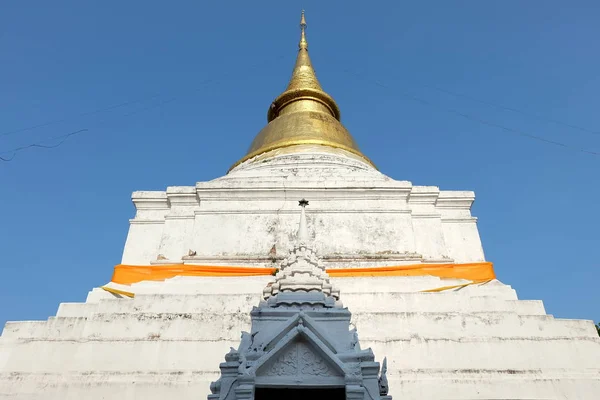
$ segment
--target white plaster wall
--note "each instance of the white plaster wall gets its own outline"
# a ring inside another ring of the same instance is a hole
[[[362,254],[415,253],[414,236],[405,234],[412,231],[411,218],[409,212],[335,212],[320,210],[312,210],[308,217],[309,225],[309,234],[314,240],[318,252],[325,255]],[[285,254],[294,239],[294,232],[297,225],[297,210],[272,212],[216,212],[199,213],[196,217],[195,233],[191,247],[201,255],[211,256],[215,255],[260,256],[266,257],[274,244],[281,254]]]
[[[318,250],[325,259],[351,254],[352,266],[368,266],[376,255],[385,255],[390,259],[385,265],[401,264],[408,259],[412,262],[471,262],[484,260],[479,235],[469,209],[475,197],[472,192],[440,191],[437,187],[415,186],[406,181],[396,181],[352,158],[341,155],[307,153],[280,156],[258,164],[242,165],[228,175],[208,182],[198,182],[195,187],[169,187],[166,192],[134,192],[133,200],[137,210],[125,247],[123,263],[141,265],[155,262],[159,253],[166,257],[165,262],[181,262],[190,249],[205,257],[197,262],[219,262],[220,257],[230,264],[250,264],[263,262],[274,243],[278,249],[288,249],[295,229],[298,199],[305,197],[311,201],[308,211],[309,225]],[[145,226],[133,228],[138,222]],[[185,218],[193,218],[193,223]]]
[[[148,265],[151,260],[157,259],[164,222],[165,221],[146,221],[134,219],[130,221],[130,225],[121,264],[138,265]]]
[[[472,262],[485,261],[485,259],[481,245],[477,245],[476,237],[479,241],[479,234],[474,219],[469,221],[450,219],[442,219],[442,230],[446,246],[447,255],[452,259],[457,260],[468,260]]]
[[[187,256],[189,251],[192,247],[192,233],[194,229],[194,225],[195,219],[193,215],[191,216],[171,217],[167,217],[161,231],[161,236],[157,253],[154,259],[160,254],[170,260],[181,260],[183,256]]]
[[[431,214],[413,214],[412,222],[414,230],[415,247],[419,249],[420,253],[426,255],[424,262],[447,259],[451,258],[449,255],[450,253],[446,244],[442,227],[442,222],[439,215]],[[468,257],[461,257],[456,259],[466,259]]]

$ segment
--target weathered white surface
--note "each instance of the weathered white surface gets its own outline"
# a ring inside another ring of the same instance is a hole
[[[308,229],[328,267],[376,266],[434,262],[464,262],[484,260],[475,220],[470,214],[473,192],[440,192],[437,188],[413,186],[408,182],[392,180],[353,158],[315,152],[277,157],[266,162],[244,163],[225,177],[191,187],[168,188],[166,192],[135,192],[133,198],[137,211],[131,225],[123,257],[124,264],[170,263],[174,262],[264,266],[270,264],[269,252],[274,243],[280,256],[290,248],[297,222],[297,200],[303,197],[311,200]],[[558,320],[546,314],[541,301],[521,301],[511,287],[496,281],[451,292],[419,293],[427,289],[460,284],[466,281],[425,277],[381,277],[377,278],[333,278],[331,283],[340,289],[342,302],[350,309],[363,346],[371,346],[378,360],[387,355],[390,392],[396,400],[429,399],[597,399],[600,387],[600,340],[591,321]],[[218,368],[230,346],[237,347],[241,331],[249,329],[249,310],[258,303],[263,289],[273,277],[213,278],[178,277],[162,282],[143,282],[122,288],[136,293],[135,299],[121,298],[98,288],[90,291],[86,303],[61,303],[56,316],[44,321],[8,322],[0,339],[0,398],[24,400],[107,399],[206,399],[210,382],[218,379]],[[198,255],[186,257],[190,249]],[[156,260],[161,253],[166,259]]]
[[[195,187],[170,187],[164,192],[136,192],[132,195],[137,214],[130,222],[130,228],[122,260],[122,264],[143,265],[157,261],[160,255],[163,263],[259,264],[269,262],[268,254],[274,243],[279,251],[291,248],[291,239],[296,229],[297,200],[304,197],[311,201],[308,227],[317,249],[328,267],[343,266],[393,265],[424,262],[468,262],[483,261],[484,257],[475,219],[469,212],[475,196],[471,191],[440,191],[437,187],[415,186],[406,181],[395,181],[356,159],[324,153],[313,152],[282,155],[266,162],[242,164],[226,176],[207,182],[198,182]],[[187,257],[189,249],[197,252],[197,257]]]
[[[591,321],[562,320],[546,315],[541,301],[519,301],[513,289],[497,281],[452,292],[422,293],[416,291],[459,282],[431,277],[383,277],[379,278],[338,278],[331,281],[340,289],[344,305],[350,308],[363,347],[371,347],[379,361],[387,355],[391,393],[396,399],[595,399],[600,389],[600,340]],[[146,282],[131,286],[137,294],[134,299],[120,298],[95,288],[85,303],[61,303],[56,316],[44,321],[7,323],[0,341],[0,398],[35,399],[116,398],[118,394],[124,399],[157,399],[163,397],[185,399],[206,398],[210,381],[218,379],[218,367],[229,347],[238,345],[241,330],[249,330],[249,310],[259,302],[261,290],[271,277],[204,278],[177,277],[163,282]]]

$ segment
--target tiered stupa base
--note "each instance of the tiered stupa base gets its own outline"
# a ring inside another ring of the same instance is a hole
[[[591,321],[555,319],[546,314],[542,302],[518,300],[514,290],[496,280],[482,286],[470,286],[455,292],[423,293],[419,290],[462,282],[431,277],[373,277],[367,278],[333,278],[331,282],[341,290],[345,306],[349,308],[363,348],[371,347],[378,359],[387,356],[390,393],[395,399],[595,399],[600,391],[600,340]],[[210,278],[177,277],[164,282],[144,282],[133,285],[136,298],[118,298],[100,289],[93,289],[85,303],[60,304],[57,316],[46,321],[7,323],[0,341],[0,398],[50,400],[118,398],[122,399],[203,399],[209,392],[209,384],[219,378],[218,366],[229,349],[239,343],[241,331],[249,331],[250,311],[260,300],[262,290],[272,277]]]

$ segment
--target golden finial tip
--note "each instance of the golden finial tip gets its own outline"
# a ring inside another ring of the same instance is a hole
[[[308,44],[306,40],[305,33],[306,26],[307,26],[305,18],[305,13],[302,9],[301,16],[300,26],[301,30],[301,39],[299,45],[299,49],[306,49],[308,48]]]

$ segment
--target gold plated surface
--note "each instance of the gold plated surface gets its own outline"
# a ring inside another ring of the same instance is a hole
[[[300,23],[301,35],[296,63],[289,83],[285,91],[274,100],[268,111],[268,125],[261,130],[252,143],[246,155],[232,166],[230,170],[245,161],[278,148],[289,147],[299,145],[298,151],[306,144],[326,146],[335,149],[341,149],[356,155],[360,157],[369,164],[374,166],[372,162],[361,153],[353,138],[340,122],[340,114],[339,107],[331,96],[324,92],[317,78],[308,53],[308,43],[306,39],[306,22],[303,10]]]

